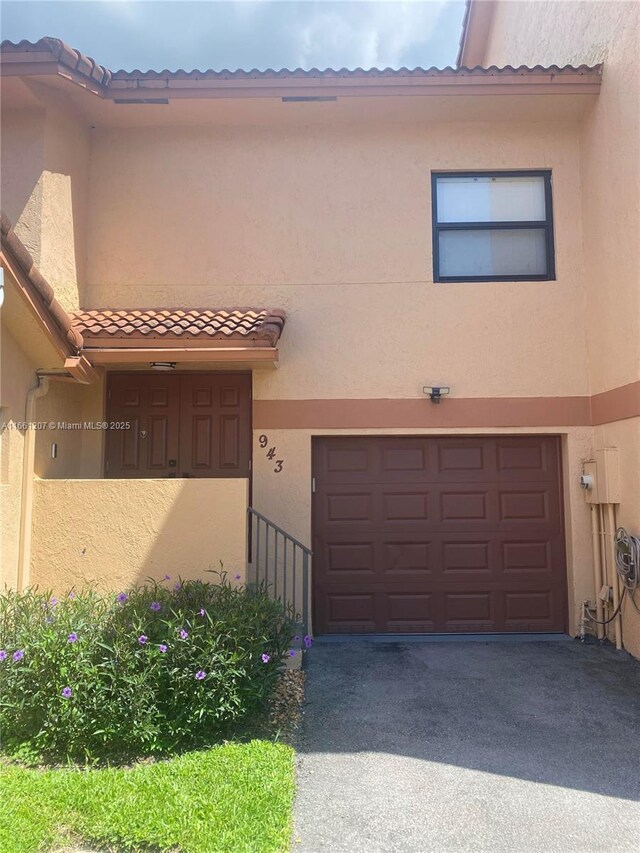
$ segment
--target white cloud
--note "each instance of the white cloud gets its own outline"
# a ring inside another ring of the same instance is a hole
[[[440,65],[453,61],[458,41],[464,0],[341,0],[312,0],[293,2],[274,2],[270,0],[238,0],[234,2],[175,0],[81,0],[77,2],[2,0],[2,37],[36,39],[46,34],[57,36],[112,69],[214,68],[349,67]]]
[[[297,45],[297,64],[303,67],[322,66],[341,67],[348,56],[350,66],[376,67],[396,67],[404,63],[407,53],[416,46],[428,42],[434,31],[445,2],[377,2],[333,4],[316,3],[313,15],[305,15],[304,19],[291,24],[289,29],[292,42]],[[325,5],[333,8],[322,9]]]

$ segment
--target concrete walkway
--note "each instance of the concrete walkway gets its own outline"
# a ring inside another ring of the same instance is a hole
[[[300,736],[293,850],[308,853],[348,851],[352,853],[426,853],[430,851],[508,851],[512,853],[575,853],[639,851],[640,841],[640,665],[625,654],[569,640],[549,642],[317,643],[309,654],[306,713]]]

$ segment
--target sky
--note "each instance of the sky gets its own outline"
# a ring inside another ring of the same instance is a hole
[[[34,41],[45,35],[59,38],[112,70],[235,69],[357,67],[444,67],[455,62],[464,11],[464,0],[341,0],[142,0],[0,0],[0,32],[2,39]]]

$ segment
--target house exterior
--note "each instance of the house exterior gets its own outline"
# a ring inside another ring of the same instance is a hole
[[[244,581],[247,568],[284,572],[285,539],[248,543],[248,505],[314,553],[306,591],[290,558],[286,577],[300,580],[294,603],[309,599],[315,632],[579,632],[584,600],[596,604],[598,579],[616,589],[609,539],[616,523],[640,533],[640,342],[637,5],[472,2],[467,9],[458,69],[399,71],[112,72],[55,39],[2,45],[2,172],[4,303],[2,314],[3,579],[10,584],[62,587],[89,582],[115,586],[166,573],[200,577],[220,564]],[[628,601],[606,630],[640,657],[640,618]],[[610,510],[598,511],[579,479],[591,471]]]

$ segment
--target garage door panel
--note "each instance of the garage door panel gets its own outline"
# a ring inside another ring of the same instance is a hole
[[[495,497],[488,488],[467,488],[460,486],[452,488],[441,488],[438,493],[438,510],[437,519],[441,524],[445,524],[466,527],[470,524],[477,525],[495,524],[497,515]]]
[[[468,540],[444,538],[441,547],[441,554],[442,576],[463,583],[476,578],[480,575],[486,575],[491,576],[496,557],[495,553],[496,549],[494,541],[489,538],[482,539],[470,534]]]
[[[423,440],[409,442],[401,441],[396,443],[392,442],[380,448],[380,469],[387,480],[398,472],[402,473],[403,481],[407,474],[417,472],[424,474],[428,468],[428,447]]]
[[[500,542],[501,560],[503,574],[521,578],[532,573],[538,574],[542,573],[553,574],[554,565],[561,559],[561,543],[557,539],[549,538],[510,539],[506,537]]]
[[[393,490],[385,489],[382,493],[381,508],[381,523],[390,523],[396,525],[402,522],[426,522],[430,516],[429,503],[430,497],[429,492],[423,489],[397,489]]]
[[[317,455],[314,467],[318,478],[322,478],[323,482],[329,482],[333,484],[353,484],[369,482],[378,470],[376,447],[369,442],[354,442],[347,439],[336,439],[330,444],[319,444],[316,449]]]
[[[509,479],[547,480],[553,483],[557,480],[558,461],[557,446],[556,442],[549,442],[546,437],[517,438],[513,439],[507,437],[496,440],[497,470],[501,480],[505,481]]]
[[[324,544],[324,557],[325,573],[328,578],[333,576],[337,579],[347,579],[355,573],[359,575],[374,575],[374,568],[376,545],[373,541],[354,541],[347,539],[347,541],[333,541]]]
[[[377,500],[373,491],[365,486],[358,487],[342,486],[331,486],[317,498],[322,501],[323,506],[319,508],[319,515],[323,522],[323,526],[338,529],[347,525],[352,526],[356,524],[365,528],[374,522],[374,511]]]
[[[392,633],[418,633],[431,632],[435,629],[434,610],[434,594],[429,592],[419,593],[407,593],[399,592],[383,594],[385,598],[383,609],[386,631]]]
[[[525,483],[518,486],[501,487],[498,496],[499,520],[503,525],[519,526],[544,525],[557,529],[560,524],[560,511],[559,496],[556,490],[547,485],[533,485],[529,483]]]
[[[495,448],[482,439],[474,437],[445,440],[433,439],[434,472],[436,480],[446,482],[454,482],[458,481],[468,483],[490,479],[494,476],[496,471]]]
[[[409,577],[423,578],[433,574],[434,555],[431,553],[434,549],[434,543],[425,539],[415,542],[413,534],[407,533],[403,536],[398,535],[382,538],[381,554],[382,558],[382,576],[391,579],[401,579]]]
[[[566,583],[558,441],[548,436],[411,437],[365,437],[361,439],[338,439],[338,448],[366,448],[364,455],[333,456],[331,470],[322,467],[331,456],[321,449],[337,439],[318,439],[314,452],[314,602],[316,631],[335,633],[368,632],[433,632],[562,631],[565,625]],[[371,470],[362,470],[365,457]]]
[[[445,592],[443,596],[443,630],[453,632],[469,631],[476,632],[491,631],[496,622],[495,605],[495,598],[488,589],[476,589],[478,590],[458,591],[454,592],[450,591]]]
[[[374,632],[376,623],[375,610],[375,597],[373,593],[344,591],[325,593],[327,621],[327,629],[331,632]]]

